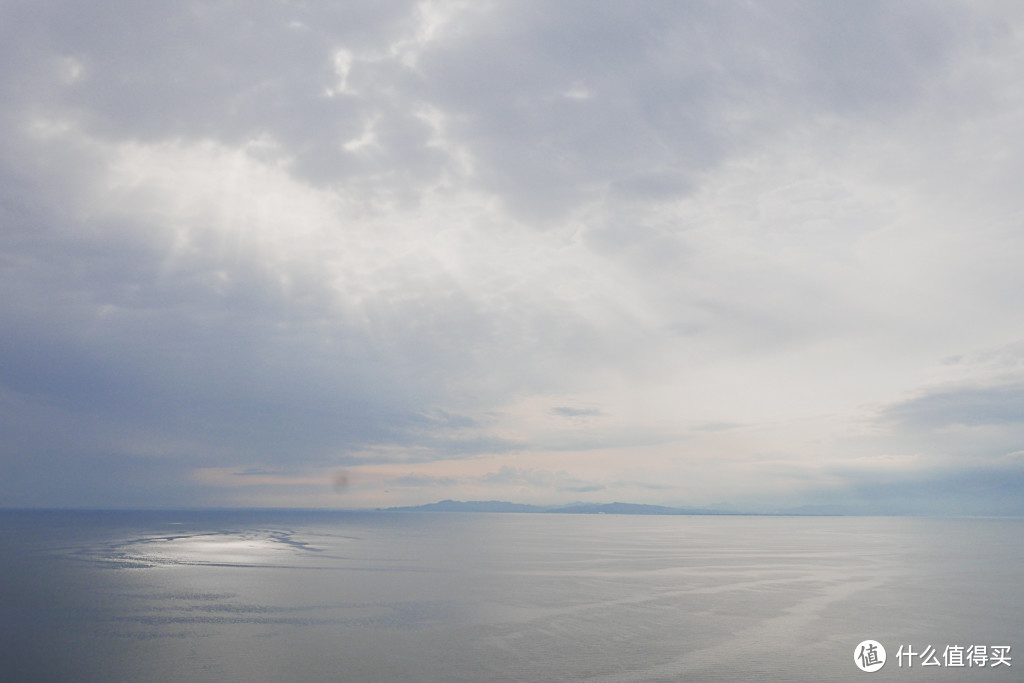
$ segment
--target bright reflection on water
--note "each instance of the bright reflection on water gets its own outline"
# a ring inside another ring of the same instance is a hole
[[[214,565],[269,566],[286,562],[302,551],[315,551],[319,549],[292,539],[290,534],[283,532],[258,531],[243,533],[215,532],[181,536],[167,536],[144,538],[126,543],[95,559],[115,563],[124,567],[148,567],[179,565]]]
[[[4,543],[0,576],[6,595],[0,603],[4,672],[10,680],[283,681],[601,681],[864,680],[853,664],[854,645],[869,637],[885,644],[891,661],[871,680],[1020,680],[1024,659],[1007,668],[968,671],[895,666],[898,646],[1012,645],[1011,656],[1024,658],[1024,594],[1019,577],[1024,561],[1024,521],[987,519],[801,518],[248,512],[188,513],[0,513]]]

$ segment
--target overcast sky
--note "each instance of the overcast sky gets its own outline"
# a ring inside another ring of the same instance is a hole
[[[866,510],[985,514],[1024,511],[1024,4],[1016,2],[360,2],[168,2],[4,0],[0,16],[0,506],[392,506],[456,498],[542,503],[618,501],[763,510],[832,503]]]

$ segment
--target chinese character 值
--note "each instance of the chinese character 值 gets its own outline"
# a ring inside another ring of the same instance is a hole
[[[874,643],[870,643],[869,645],[861,647],[858,657],[861,661],[863,667],[868,667],[879,664],[878,649]]]
[[[955,645],[951,646],[947,645],[943,654],[944,662],[945,666],[950,667],[961,667],[965,666],[964,661],[964,646]]]

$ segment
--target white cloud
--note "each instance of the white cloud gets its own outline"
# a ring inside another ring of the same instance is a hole
[[[633,6],[610,3],[397,3],[326,5],[211,6],[16,5],[11,23],[37,29],[0,36],[0,93],[8,104],[0,119],[0,225],[5,328],[3,390],[29,427],[5,427],[55,461],[61,449],[48,433],[89,422],[83,452],[147,458],[173,471],[184,501],[189,471],[295,470],[297,479],[345,464],[357,477],[389,462],[409,469],[361,481],[366,504],[387,478],[470,487],[496,472],[519,472],[515,492],[537,498],[569,492],[642,497],[781,500],[839,487],[831,462],[878,466],[877,456],[913,454],[924,469],[966,454],[976,438],[986,461],[1017,450],[1015,426],[958,435],[946,451],[922,427],[1012,412],[998,387],[1016,386],[1022,213],[1019,208],[1022,22],[1016,6],[961,3]]]

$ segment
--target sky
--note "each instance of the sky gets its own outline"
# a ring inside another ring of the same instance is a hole
[[[0,507],[384,507],[456,499],[548,504],[611,501],[763,511],[831,505],[870,513],[1024,514],[1024,203],[1024,3],[979,1],[561,2],[502,1],[167,2],[3,0],[0,17]]]

